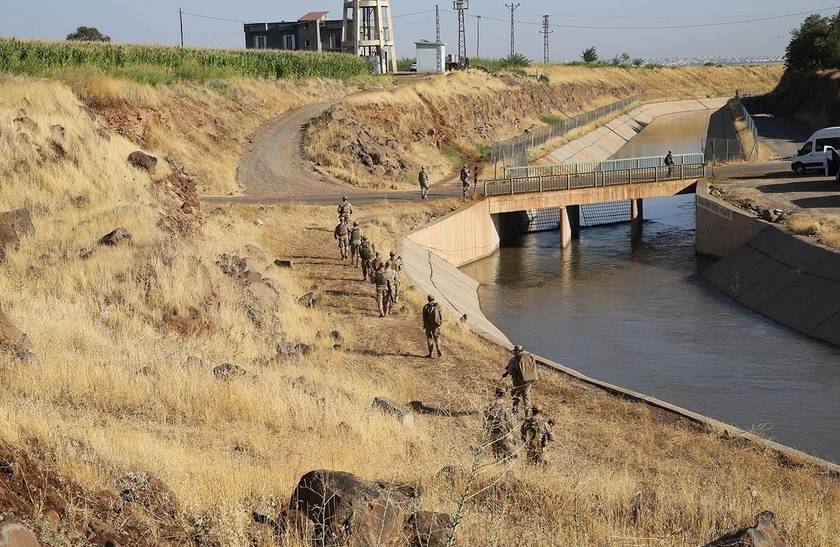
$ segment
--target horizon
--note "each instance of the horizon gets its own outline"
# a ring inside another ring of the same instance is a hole
[[[831,14],[837,7],[796,10],[780,0],[770,0],[759,7],[734,10],[724,0],[709,0],[702,15],[682,14],[670,16],[670,3],[656,0],[645,5],[644,12],[625,7],[624,15],[616,15],[619,2],[611,0],[602,5],[590,6],[587,14],[551,13],[553,3],[547,0],[520,0],[520,6],[515,13],[516,51],[535,61],[543,59],[542,12],[551,14],[551,62],[577,61],[583,49],[594,45],[603,61],[624,53],[647,60],[673,59],[778,58],[783,55],[791,33],[810,13]],[[111,38],[113,43],[149,44],[165,46],[178,45],[180,41],[179,8],[164,0],[151,0],[141,6],[105,0],[89,0],[80,6],[48,0],[38,6],[16,2],[17,6],[0,7],[0,37],[62,41],[79,26],[95,27]],[[185,47],[244,49],[244,22],[294,21],[308,11],[329,11],[328,19],[341,18],[341,3],[336,1],[302,0],[294,8],[287,6],[277,8],[264,0],[252,0],[236,11],[220,0],[186,0],[180,3],[183,11]],[[466,30],[467,50],[470,57],[506,57],[510,51],[510,24],[504,1],[493,1],[467,11]],[[399,58],[414,57],[413,43],[422,39],[435,39],[434,0],[410,3],[393,1],[394,30]],[[457,43],[457,18],[449,3],[441,5],[441,39],[449,46]],[[480,40],[476,35],[478,19],[481,15]],[[707,25],[693,28],[672,28],[686,25]],[[645,40],[638,44],[638,35],[643,33]],[[751,19],[764,19],[757,22],[743,22]],[[763,32],[743,32],[758,28]]]

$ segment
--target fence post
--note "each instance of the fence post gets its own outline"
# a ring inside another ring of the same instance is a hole
[[[484,196],[486,197],[488,196],[487,191],[488,186],[486,180],[483,184],[484,190]]]
[[[685,178],[684,175],[684,171],[683,167],[684,167],[682,164],[678,167],[680,167],[680,180],[682,180]]]
[[[658,182],[659,180],[658,174],[659,172],[659,166],[655,166],[657,167],[654,167],[654,182]]]
[[[628,184],[632,184],[632,169],[628,169]]]
[[[571,176],[568,172],[566,175],[566,186],[567,190],[569,190],[571,189],[570,184],[570,178]]]
[[[514,193],[514,181],[511,177],[511,179],[509,179],[510,189],[510,194],[513,195]]]

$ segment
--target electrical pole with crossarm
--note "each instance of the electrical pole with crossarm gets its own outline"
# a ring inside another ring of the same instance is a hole
[[[521,5],[520,3],[512,4],[504,4],[510,10],[511,16],[511,31],[510,40],[511,48],[510,53],[511,57],[515,55],[515,30],[514,13],[517,8]]]
[[[457,12],[458,22],[458,63],[461,68],[466,68],[468,63],[466,40],[465,17],[465,11],[469,9],[469,0],[453,0],[453,9]]]
[[[550,44],[549,35],[554,32],[550,28],[550,24],[549,15],[543,15],[543,27],[540,33],[544,35],[544,64],[550,64]]]

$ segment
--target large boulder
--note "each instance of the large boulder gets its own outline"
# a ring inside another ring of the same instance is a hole
[[[411,547],[445,547],[448,543],[450,532],[452,525],[452,520],[450,514],[425,511],[421,511],[411,515],[406,522],[406,533]]]
[[[149,173],[154,173],[158,161],[156,157],[147,154],[141,151],[136,151],[129,154],[127,159],[130,164],[137,168],[145,171]]]
[[[100,238],[99,243],[100,245],[111,246],[115,246],[124,241],[130,241],[132,237],[128,230],[123,227],[119,227]]]
[[[350,473],[324,470],[316,470],[305,474],[300,480],[292,496],[290,508],[301,511],[315,524],[316,540],[320,544],[331,546],[363,547],[376,545],[384,547],[401,545],[404,514],[391,500],[385,490]]]
[[[36,232],[31,217],[30,212],[26,209],[17,209],[5,212],[0,212],[0,225],[10,225],[14,227],[18,235],[32,235]]]
[[[40,547],[40,544],[32,530],[23,525],[13,521],[0,523],[0,547]]]
[[[786,544],[782,536],[775,523],[775,515],[769,511],[763,511],[756,516],[756,522],[754,526],[740,529],[730,532],[707,544],[703,547],[786,547]]]

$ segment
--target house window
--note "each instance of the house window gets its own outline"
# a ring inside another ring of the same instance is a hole
[[[338,44],[339,39],[339,35],[335,33],[333,33],[329,35],[329,48],[332,49],[338,49],[339,45]]]
[[[289,50],[295,50],[295,36],[293,35],[285,35],[284,38],[284,49]]]
[[[303,26],[303,30],[308,30],[308,23],[304,23]]]
[[[309,40],[305,40],[304,48],[309,49],[311,48],[311,41]]]
[[[255,49],[267,49],[267,37],[263,35],[257,35],[259,36],[254,36],[253,45]]]

